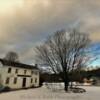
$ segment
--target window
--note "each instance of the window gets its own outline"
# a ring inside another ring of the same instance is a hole
[[[37,83],[37,78],[35,78],[35,83]]]
[[[24,70],[24,74],[26,74],[27,70]]]
[[[30,73],[37,75],[39,73],[37,71],[33,71]]]
[[[18,69],[16,69],[15,73],[18,73]]]
[[[10,84],[9,83],[10,78],[8,77],[7,76],[6,83],[6,84]]]
[[[11,73],[11,68],[8,68],[8,73]]]
[[[31,71],[31,74],[33,74],[33,71]]]
[[[36,75],[39,73],[36,71],[33,73]]]
[[[33,83],[33,79],[31,77],[31,83]]]
[[[18,83],[17,82],[17,78],[14,78],[14,84]]]

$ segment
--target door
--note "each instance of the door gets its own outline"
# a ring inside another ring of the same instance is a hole
[[[26,86],[26,78],[23,78],[23,80],[22,87],[25,88]]]

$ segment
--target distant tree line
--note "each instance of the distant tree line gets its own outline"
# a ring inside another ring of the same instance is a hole
[[[100,68],[92,70],[91,71],[81,70],[80,73],[76,71],[72,72],[74,73],[69,73],[70,81],[73,82],[71,81],[83,82],[84,77],[85,78],[90,79],[92,77],[96,77],[100,78]],[[40,78],[41,82],[63,82],[63,80],[58,76],[61,76],[61,72],[60,74],[51,74],[45,73],[41,73]]]

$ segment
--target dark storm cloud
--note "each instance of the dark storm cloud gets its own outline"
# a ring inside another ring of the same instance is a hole
[[[100,23],[100,19],[99,21],[100,15],[100,1],[98,0],[52,0],[23,0],[23,2],[22,6],[14,8],[13,12],[5,14],[1,14],[0,19],[1,24],[0,25],[0,48],[1,48],[0,52],[1,56],[4,56],[5,53],[9,51],[15,51],[19,53],[21,57],[19,58],[23,61],[29,63],[33,62],[34,51],[33,50],[34,46],[39,43],[43,40],[49,35],[56,31],[57,30],[64,28],[66,29],[77,28],[85,32],[90,33],[90,36],[93,41],[100,41],[100,27],[99,29]]]

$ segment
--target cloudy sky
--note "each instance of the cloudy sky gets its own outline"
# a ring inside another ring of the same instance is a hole
[[[90,34],[90,37],[94,44],[94,48],[96,48],[99,52],[100,46],[100,1],[98,0],[0,0],[0,57],[4,57],[6,53],[10,51],[14,51],[18,53],[20,56],[20,60],[23,62],[28,63],[30,64],[34,62],[34,50],[33,48],[38,44],[42,42],[47,36],[51,34],[57,30],[64,29],[68,30],[73,28],[77,28],[82,31]],[[99,60],[95,62],[95,64],[99,64],[100,60]]]

